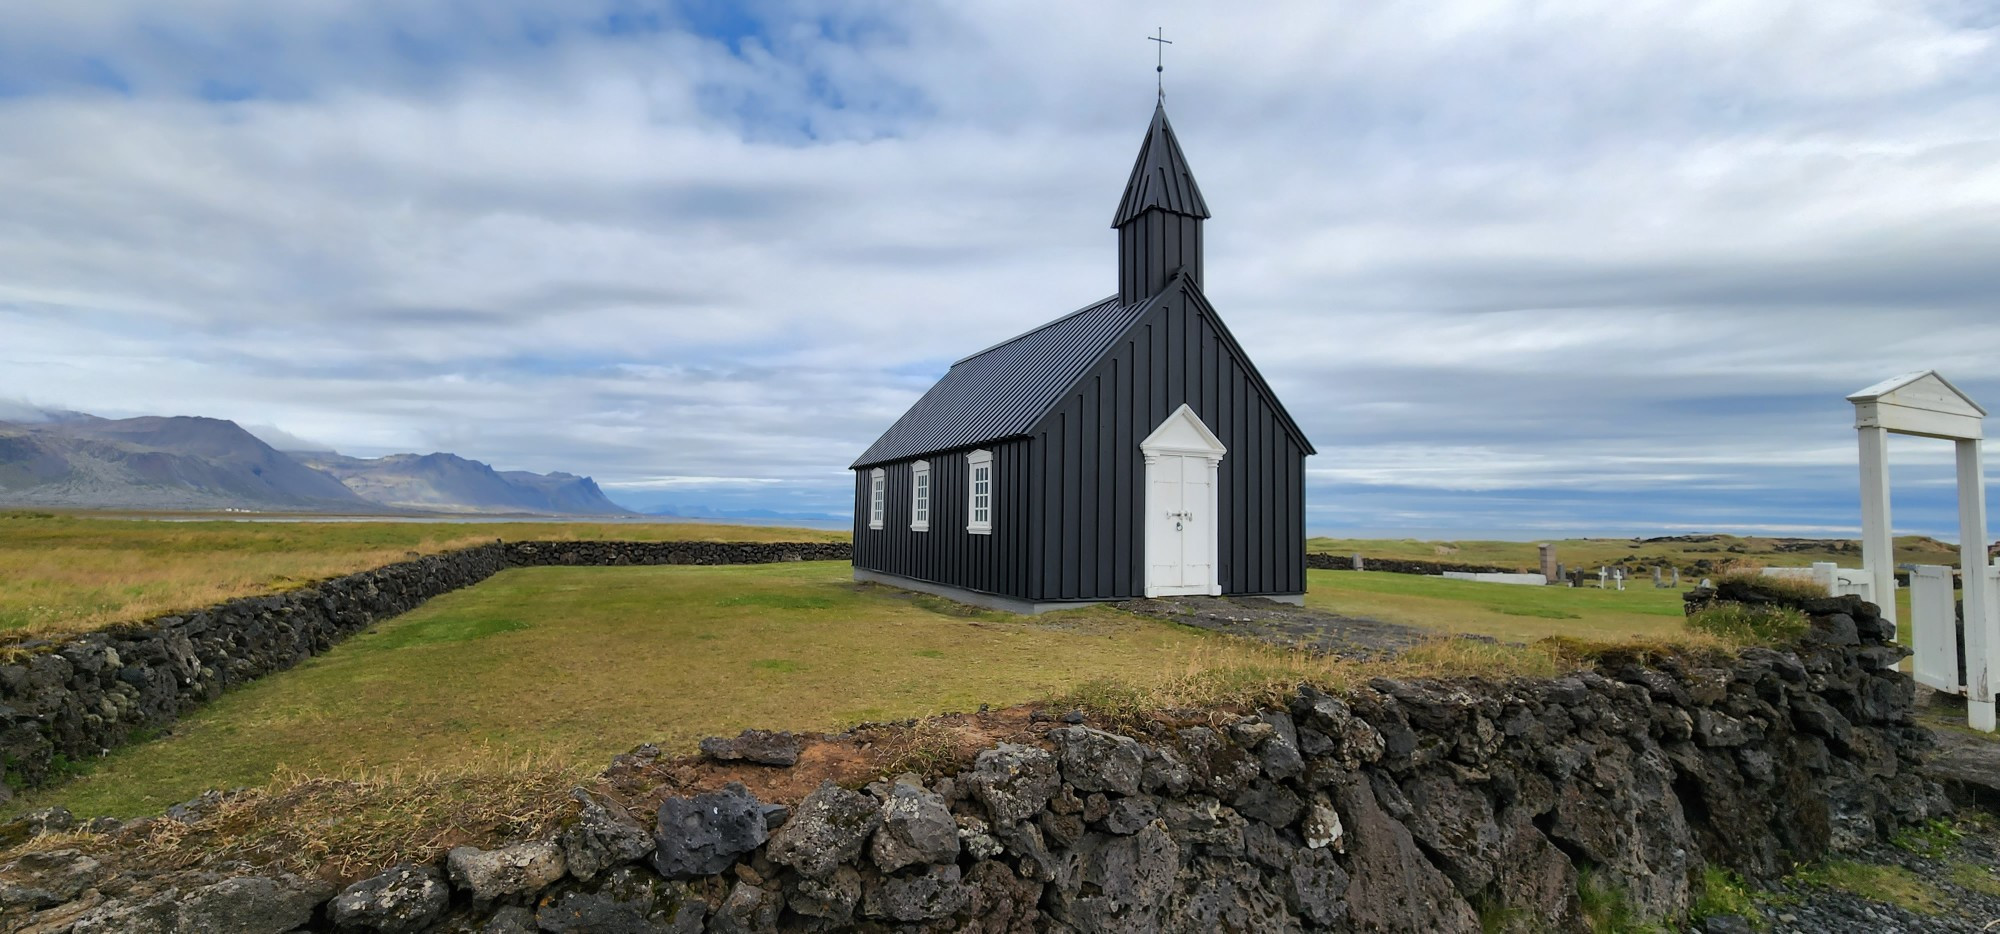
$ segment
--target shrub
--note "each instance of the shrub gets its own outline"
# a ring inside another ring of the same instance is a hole
[[[1789,606],[1769,605],[1749,605],[1731,602],[1715,603],[1696,612],[1687,619],[1687,628],[1719,637],[1740,644],[1778,645],[1791,643],[1803,637],[1810,624],[1804,611]]]
[[[1729,591],[1738,589],[1784,603],[1802,603],[1827,598],[1829,594],[1824,586],[1814,579],[1807,577],[1765,575],[1755,570],[1741,570],[1727,573],[1716,579],[1717,589],[1727,596]]]

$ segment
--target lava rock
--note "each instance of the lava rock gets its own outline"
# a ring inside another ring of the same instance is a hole
[[[803,750],[803,740],[789,732],[775,732],[762,730],[746,729],[734,738],[709,737],[700,741],[700,751],[708,757],[721,761],[746,761],[757,764],[786,767],[796,765]]]
[[[24,907],[30,910],[45,909],[69,902],[94,883],[101,867],[98,860],[74,848],[24,853],[18,858],[0,867],[0,909]]]
[[[1056,758],[1045,750],[1030,746],[1002,743],[995,748],[982,751],[975,760],[972,770],[959,775],[956,782],[985,807],[994,826],[1001,827],[1027,819],[1043,809],[1055,793],[1060,782]]]
[[[871,856],[876,865],[887,873],[917,863],[947,863],[955,861],[960,849],[957,826],[944,798],[917,786],[897,782],[891,787],[882,803],[880,827],[875,832],[871,846]]]
[[[660,875],[669,879],[684,879],[721,873],[769,839],[766,817],[757,799],[742,784],[731,782],[721,790],[684,798],[668,798],[659,808],[654,835],[653,865]]]
[[[824,878],[838,866],[852,861],[859,856],[867,839],[883,821],[878,803],[866,794],[845,789],[829,780],[824,782],[801,802],[787,822],[771,838],[766,854],[773,863],[790,867],[811,878]]]
[[[328,918],[338,929],[376,932],[380,934],[413,934],[424,930],[440,918],[450,905],[450,887],[434,867],[402,863],[378,875],[351,884],[327,905]]]
[[[777,893],[739,881],[735,885],[709,922],[707,930],[712,934],[765,934],[777,931],[777,920],[784,906],[784,899]]]
[[[447,868],[452,884],[467,891],[475,902],[491,902],[517,895],[531,895],[552,884],[564,875],[566,867],[562,850],[554,842],[538,841],[518,843],[487,851],[468,846],[455,847],[447,855]]]
[[[863,912],[870,917],[905,922],[922,922],[949,917],[964,908],[971,901],[972,891],[962,881],[960,868],[955,864],[928,867],[921,874],[889,876],[867,887]]]
[[[309,923],[320,903],[331,893],[331,887],[317,881],[283,874],[277,877],[254,876],[231,878],[185,891],[172,888],[136,902],[108,901],[79,918],[70,929],[71,934],[174,934],[197,931],[207,934],[284,934]]]
[[[1049,736],[1057,748],[1064,778],[1079,791],[1104,791],[1124,795],[1138,794],[1146,757],[1139,742],[1130,738],[1087,727],[1078,726],[1051,730]]]
[[[548,934],[654,934],[658,932],[700,934],[706,906],[697,899],[685,896],[678,884],[666,883],[645,869],[628,865],[606,873],[601,884],[591,892],[569,891],[546,903],[534,914],[537,927]]]
[[[605,803],[583,788],[572,790],[572,798],[579,802],[581,809],[577,820],[562,832],[558,839],[569,872],[579,880],[589,880],[598,873],[615,866],[642,858],[654,849],[656,842],[643,826],[626,815],[623,809]]]
[[[787,905],[793,912],[807,917],[820,919],[836,925],[844,925],[850,922],[863,891],[859,873],[851,867],[842,866],[830,873],[823,879],[803,877],[797,880],[787,899]]]

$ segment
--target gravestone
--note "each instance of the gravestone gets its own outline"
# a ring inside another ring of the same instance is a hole
[[[1362,555],[1356,553],[1351,556],[1351,561],[1352,569],[1356,571],[1360,571],[1364,569],[1364,563]]]
[[[1560,578],[1559,567],[1555,561],[1553,544],[1538,544],[1539,565],[1542,573],[1546,579],[1552,582]]]

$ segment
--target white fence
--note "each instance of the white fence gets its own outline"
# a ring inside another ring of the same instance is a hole
[[[1761,570],[1762,575],[1792,579],[1809,579],[1819,583],[1833,596],[1854,595],[1871,602],[1876,602],[1873,597],[1873,583],[1871,577],[1864,570],[1839,568],[1836,564],[1829,562],[1818,562],[1807,568],[1766,568]]]
[[[1509,584],[1539,586],[1546,586],[1549,582],[1543,574],[1535,573],[1453,572],[1455,571],[1445,571],[1443,577],[1450,579]]]

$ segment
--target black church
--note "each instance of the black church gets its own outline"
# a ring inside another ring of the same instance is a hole
[[[855,476],[854,577],[1019,612],[1143,596],[1252,594],[1297,602],[1305,587],[1303,458],[1316,452],[1203,294],[1203,222],[1210,214],[1161,105],[1155,112],[1113,221],[1118,237],[1118,293],[959,361],[851,465]]]

